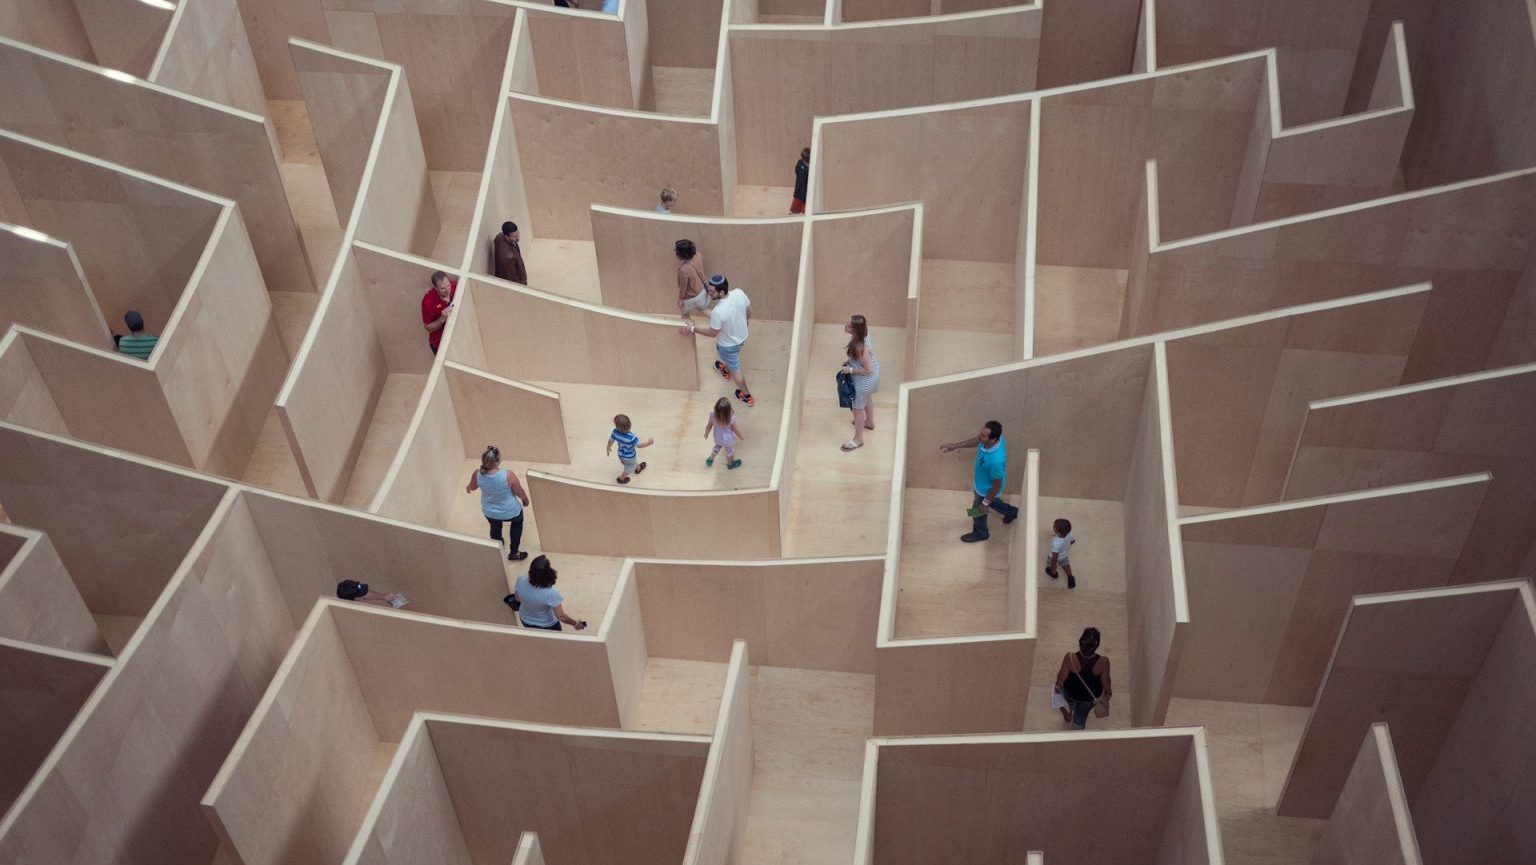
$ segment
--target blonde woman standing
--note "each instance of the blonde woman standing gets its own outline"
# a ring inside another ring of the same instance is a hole
[[[521,561],[528,557],[527,551],[519,551],[524,519],[523,509],[531,504],[516,474],[501,467],[501,453],[495,445],[489,445],[483,453],[480,469],[473,473],[466,488],[466,493],[481,492],[482,511],[490,526],[489,537],[499,543],[503,540],[503,523],[510,525],[508,561]]]

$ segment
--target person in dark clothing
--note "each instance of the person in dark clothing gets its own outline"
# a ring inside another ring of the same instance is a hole
[[[522,258],[519,244],[520,238],[518,227],[514,222],[508,221],[502,224],[500,233],[492,240],[492,271],[495,277],[527,285],[527,272]]]
[[[1077,730],[1085,729],[1087,718],[1096,705],[1103,706],[1101,716],[1107,715],[1112,692],[1109,658],[1096,654],[1100,643],[1100,632],[1095,627],[1087,627],[1079,639],[1079,651],[1064,655],[1056,680],[1056,685],[1069,705],[1060,710],[1064,720]]]
[[[809,165],[811,152],[808,147],[802,149],[800,157],[794,168],[795,176],[794,188],[790,211],[791,215],[804,214],[807,196]]]

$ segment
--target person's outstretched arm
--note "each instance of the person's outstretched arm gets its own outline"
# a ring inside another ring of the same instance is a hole
[[[951,452],[957,449],[976,445],[980,443],[980,436],[978,435],[952,443],[947,443],[940,446],[940,451],[946,453]]]

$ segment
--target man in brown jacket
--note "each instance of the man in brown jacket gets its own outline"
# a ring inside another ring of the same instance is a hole
[[[520,238],[518,227],[514,222],[509,221],[502,223],[501,232],[493,239],[492,250],[492,272],[496,277],[525,285],[527,284],[527,274],[521,254],[519,243]]]

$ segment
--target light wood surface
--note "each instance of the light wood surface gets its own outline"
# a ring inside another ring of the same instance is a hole
[[[107,0],[75,0],[74,4],[95,58],[83,55],[78,58],[141,77],[147,76],[163,43],[166,30],[173,16],[175,8],[141,3],[130,7]],[[75,57],[71,52],[44,45],[39,46]],[[24,43],[40,44],[32,40],[21,38]],[[52,3],[55,8],[68,8]]]
[[[922,862],[949,855],[989,861],[1022,861],[1030,849],[1044,849],[1052,863],[1098,861],[1107,857],[1119,862],[1222,862],[1218,838],[1207,828],[1208,790],[1201,789],[1199,759],[1206,747],[1203,732],[1186,727],[1162,730],[1043,734],[875,741],[874,802],[864,804],[872,813],[867,850],[875,862]],[[939,810],[951,817],[938,825],[922,816]],[[1103,784],[1086,784],[1085,779],[1103,779]],[[1197,842],[1181,849],[1183,839]]]
[[[266,114],[266,99],[262,83],[236,0],[182,0],[176,6],[158,51],[146,77],[149,81],[260,116]]]
[[[1384,487],[1374,491],[1187,518],[1180,522],[1189,592],[1190,618],[1175,692],[1183,697],[1308,706],[1327,670],[1329,635],[1337,633],[1352,596],[1384,591],[1435,588],[1446,584],[1489,486],[1487,474],[1403,487]]]
[[[1460,472],[1489,471],[1494,474],[1481,507],[1476,511],[1463,554],[1455,563],[1449,581],[1461,583],[1528,575],[1532,545],[1533,498],[1536,494],[1536,467],[1523,444],[1532,430],[1527,393],[1536,381],[1536,367],[1527,365],[1364,394],[1351,398],[1319,402],[1308,410],[1296,444],[1284,497],[1296,498],[1424,480]]]
[[[677,239],[693,240],[708,275],[720,272],[752,297],[753,317],[787,321],[793,318],[803,220],[796,218],[748,221],[678,215],[666,216],[644,211],[592,206],[591,219],[602,305],[648,314],[677,316],[677,259],[672,246]],[[688,209],[688,195],[684,192],[678,208]]]
[[[1175,453],[1179,456],[1179,501],[1183,505],[1233,507],[1280,501],[1310,401],[1398,384],[1430,298],[1428,285],[1387,293],[1363,296],[1266,315],[1262,319],[1194,333],[1167,341]],[[1357,489],[1366,484],[1336,485],[1329,492]]]
[[[524,11],[538,84],[535,94],[587,105],[627,109],[643,108],[636,99],[639,82],[631,82],[631,60],[627,32],[634,27],[645,28],[645,18],[634,15],[637,4],[630,4],[623,17],[603,14],[582,14],[552,7],[540,8],[529,4]],[[639,60],[643,68],[648,68],[646,52],[642,52]]]
[[[736,639],[731,650],[720,711],[714,728],[687,847],[683,860],[684,865],[741,861],[752,787],[754,764],[747,643]]]
[[[99,656],[29,644],[0,637],[0,694],[4,695],[4,708],[0,712],[0,807],[9,808],[72,721],[93,690],[112,665],[110,660]]]
[[[820,196],[814,212],[842,211],[919,201],[924,204],[924,257],[1010,263],[1016,256],[1028,154],[1025,146],[1033,103],[1026,100],[994,100],[972,107],[919,109],[876,116],[819,121],[819,144],[811,167],[813,195]],[[792,158],[783,169],[787,174],[794,164]]]
[[[354,840],[345,862],[375,865],[429,861],[446,865],[469,865],[473,862],[437,759],[433,742],[422,717],[417,715],[396,751],[362,827]]]
[[[453,406],[463,443],[463,455],[468,458],[478,458],[488,442],[500,442],[522,460],[568,464],[570,460],[559,395],[550,391],[500,378],[449,362],[445,367],[443,378],[451,393]]]
[[[384,119],[389,97],[391,79],[398,74],[398,67],[373,61],[300,39],[290,39],[288,45],[307,117],[330,192],[338,222],[345,225],[350,222],[379,126]]]
[[[0,327],[21,324],[76,342],[105,348],[110,342],[109,328],[82,269],[79,258],[69,243],[24,226],[0,224],[0,258],[6,262],[4,286],[0,290]]]
[[[110,650],[47,534],[7,524],[0,526],[0,637],[64,650],[106,655]]]
[[[1291,305],[1428,281],[1435,287],[1423,317],[1434,326],[1421,328],[1410,351],[1404,381],[1421,381],[1483,368],[1521,278],[1536,234],[1529,228],[1536,172],[1516,172],[1448,186],[1414,191],[1365,203],[1182,241],[1153,237],[1153,248],[1142,266],[1132,265],[1121,336],[1147,334]]]
[[[1449,802],[1466,794],[1473,772],[1480,772],[1485,758],[1469,758],[1465,730],[1481,725],[1484,734],[1529,717],[1527,671],[1533,639],[1530,589],[1525,583],[1493,583],[1476,586],[1361,597],[1353,600],[1279,802],[1280,815],[1325,816],[1333,810],[1348,779],[1352,758],[1373,723],[1385,722],[1390,728],[1402,780],[1422,848],[1432,856],[1442,843],[1479,845],[1472,834],[1504,820],[1496,811],[1472,824],[1444,821],[1458,812]],[[1520,699],[1497,707],[1483,706],[1474,696],[1482,686],[1507,688]],[[1483,774],[1480,781],[1500,800],[1516,789],[1503,775]],[[1483,669],[1500,678],[1497,686],[1480,676]],[[1511,741],[1514,752],[1529,745]]]
[[[1366,736],[1335,806],[1317,853],[1312,860],[1313,865],[1416,865],[1421,861],[1412,820],[1392,746],[1389,724],[1373,724]]]
[[[146,82],[105,76],[98,69],[0,39],[0,66],[16,85],[0,96],[0,123],[15,131],[238,201],[270,290],[311,291],[314,285],[282,183],[274,146],[262,117],[208,103]]]
[[[1040,6],[1021,6],[935,19],[915,19],[870,26],[825,27],[815,26],[734,27],[729,31],[731,88],[734,100],[737,168],[740,182],[758,185],[791,178],[800,149],[809,145],[813,118],[1008,95],[1033,90],[1041,24]]]
[[[918,323],[912,320],[918,299],[914,292],[914,264],[920,260],[922,222],[915,207],[905,207],[850,214],[840,214],[813,218],[812,225],[816,293],[814,315],[817,324],[845,324],[850,314],[861,314],[873,325],[915,330]]]

